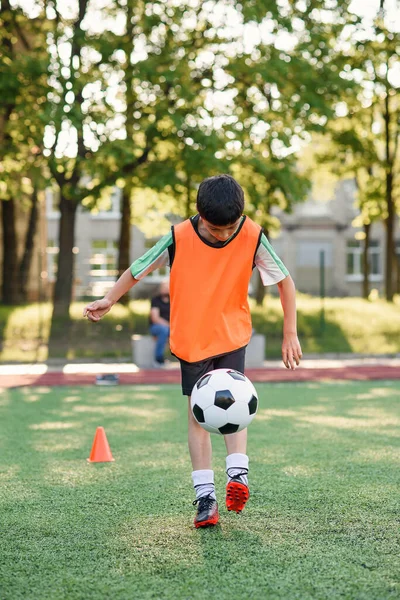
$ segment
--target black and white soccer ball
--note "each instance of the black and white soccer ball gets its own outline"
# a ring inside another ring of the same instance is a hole
[[[250,380],[241,372],[231,369],[217,369],[207,373],[198,380],[193,389],[191,397],[191,407],[195,419],[204,429],[210,432],[224,435],[234,433],[244,429],[252,422],[258,407],[258,398],[256,390]]]

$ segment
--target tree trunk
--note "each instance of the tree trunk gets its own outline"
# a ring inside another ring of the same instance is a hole
[[[389,90],[387,87],[386,92],[384,110],[385,134],[385,158],[386,180],[386,199],[387,217],[385,221],[386,231],[386,247],[385,256],[386,260],[385,279],[385,284],[386,300],[393,301],[394,290],[393,281],[393,255],[394,233],[395,209],[393,197],[393,158],[390,149],[390,134],[391,118],[389,98]]]
[[[29,216],[28,227],[25,240],[25,244],[23,256],[20,264],[18,276],[19,290],[20,297],[22,302],[28,302],[28,285],[29,275],[33,257],[34,239],[36,231],[38,219],[38,192],[35,184],[31,200],[31,207]]]
[[[131,191],[132,187],[131,182],[131,178],[127,177],[125,186],[123,190],[122,199],[120,228],[118,266],[118,275],[121,276],[126,269],[130,266],[131,227]],[[124,304],[129,304],[129,295],[126,294],[120,298],[120,302]]]
[[[364,224],[364,231],[365,235],[363,253],[362,258],[363,280],[363,298],[368,300],[369,294],[369,260],[368,260],[370,237],[370,232],[371,224]]]
[[[128,0],[126,6],[126,33],[124,37],[124,49],[126,58],[124,68],[124,80],[126,88],[126,101],[125,124],[127,140],[133,146],[134,122],[133,114],[135,110],[135,97],[133,87],[134,69],[131,58],[134,40],[134,4],[132,0]],[[122,196],[121,217],[119,243],[118,268],[119,277],[130,265],[131,228],[132,212],[131,203],[132,181],[132,177],[127,175],[125,181],[125,185]],[[129,294],[125,294],[119,301],[125,305],[129,303]]]
[[[72,298],[74,263],[74,256],[73,252],[75,235],[75,222],[76,218],[77,204],[65,198],[61,189],[60,206],[59,241],[59,251],[57,265],[57,272],[53,300],[53,309],[49,342],[49,356],[54,356],[56,353],[64,355],[68,345],[68,333],[70,325],[70,316],[69,311]]]
[[[2,201],[2,218],[3,240],[3,258],[2,281],[2,302],[7,305],[16,305],[19,303],[18,282],[18,266],[17,243],[17,239],[15,221],[15,201],[12,199]]]
[[[388,215],[385,221],[386,233],[386,239],[385,256],[386,260],[385,279],[385,287],[386,299],[389,301],[393,301],[394,290],[393,281],[393,256],[394,234],[394,225],[395,215],[394,204],[392,194],[393,177],[391,172],[388,172],[386,176],[386,197],[387,211]]]

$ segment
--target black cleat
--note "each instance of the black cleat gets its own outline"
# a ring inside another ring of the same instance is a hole
[[[209,495],[201,497],[193,502],[193,506],[194,505],[198,504],[197,511],[194,521],[195,528],[211,526],[217,524],[219,519],[218,504],[216,500],[209,494]]]

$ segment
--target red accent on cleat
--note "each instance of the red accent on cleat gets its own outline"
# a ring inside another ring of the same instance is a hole
[[[203,521],[196,522],[196,519],[194,522],[195,528],[206,527],[210,526],[215,525],[217,524],[219,520],[219,516],[218,511],[213,517],[207,520]]]
[[[237,513],[241,512],[244,508],[247,501],[250,495],[248,486],[239,482],[235,481],[229,481],[226,487],[226,506],[228,511],[234,511]]]
[[[194,521],[195,528],[206,527],[217,524],[219,519],[218,504],[216,500],[209,495],[205,496],[195,500],[193,504],[198,506],[196,515]]]

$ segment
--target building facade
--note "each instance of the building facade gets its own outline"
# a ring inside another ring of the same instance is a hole
[[[102,297],[113,285],[117,277],[118,251],[118,242],[120,231],[120,210],[121,192],[120,188],[115,188],[111,196],[108,209],[95,212],[90,212],[80,205],[77,209],[74,252],[75,256],[73,295],[74,299],[89,297]],[[46,193],[47,257],[47,276],[49,295],[56,279],[57,258],[59,250],[58,245],[58,238],[60,214],[57,208],[57,200],[52,190],[48,189]],[[130,253],[131,257],[138,257],[146,251],[146,243],[145,236],[136,226],[132,225]]]
[[[321,263],[323,259],[323,271],[324,293],[329,296],[362,296],[362,250],[363,242],[360,238],[361,228],[354,227],[353,222],[358,213],[355,203],[355,181],[343,180],[337,185],[333,199],[327,202],[319,202],[311,198],[306,202],[296,205],[292,214],[276,211],[275,215],[281,223],[280,235],[270,240],[295,281],[298,290],[317,296],[321,291]],[[114,283],[117,273],[117,258],[120,221],[120,190],[116,187],[111,197],[109,208],[95,214],[80,207],[77,215],[75,255],[74,298],[101,297]],[[383,223],[374,223],[371,228],[369,255],[370,263],[370,289],[376,288],[381,295],[384,290],[385,264],[384,260],[385,234]],[[54,281],[58,248],[58,231],[59,215],[53,194],[49,189],[46,193],[47,254],[47,277],[50,289]],[[136,297],[149,297],[166,274],[165,270],[154,272],[132,290],[132,295]],[[142,255],[158,239],[146,239],[142,232],[132,225],[131,261]],[[397,252],[400,257],[400,229],[397,221],[395,233]]]
[[[286,214],[277,210],[274,215],[281,221],[281,232],[271,242],[288,269],[296,283],[296,288],[303,292],[318,295],[321,291],[321,260],[324,264],[323,282],[326,296],[361,296],[363,279],[362,262],[363,243],[362,236],[362,228],[354,227],[353,222],[359,213],[355,205],[356,189],[354,180],[339,181],[332,200],[322,203],[311,199],[296,206],[292,214]],[[369,275],[370,289],[377,289],[381,295],[384,290],[385,256],[385,231],[383,223],[372,223],[370,234],[369,255]],[[400,227],[397,219],[395,234],[397,254],[400,258]]]

